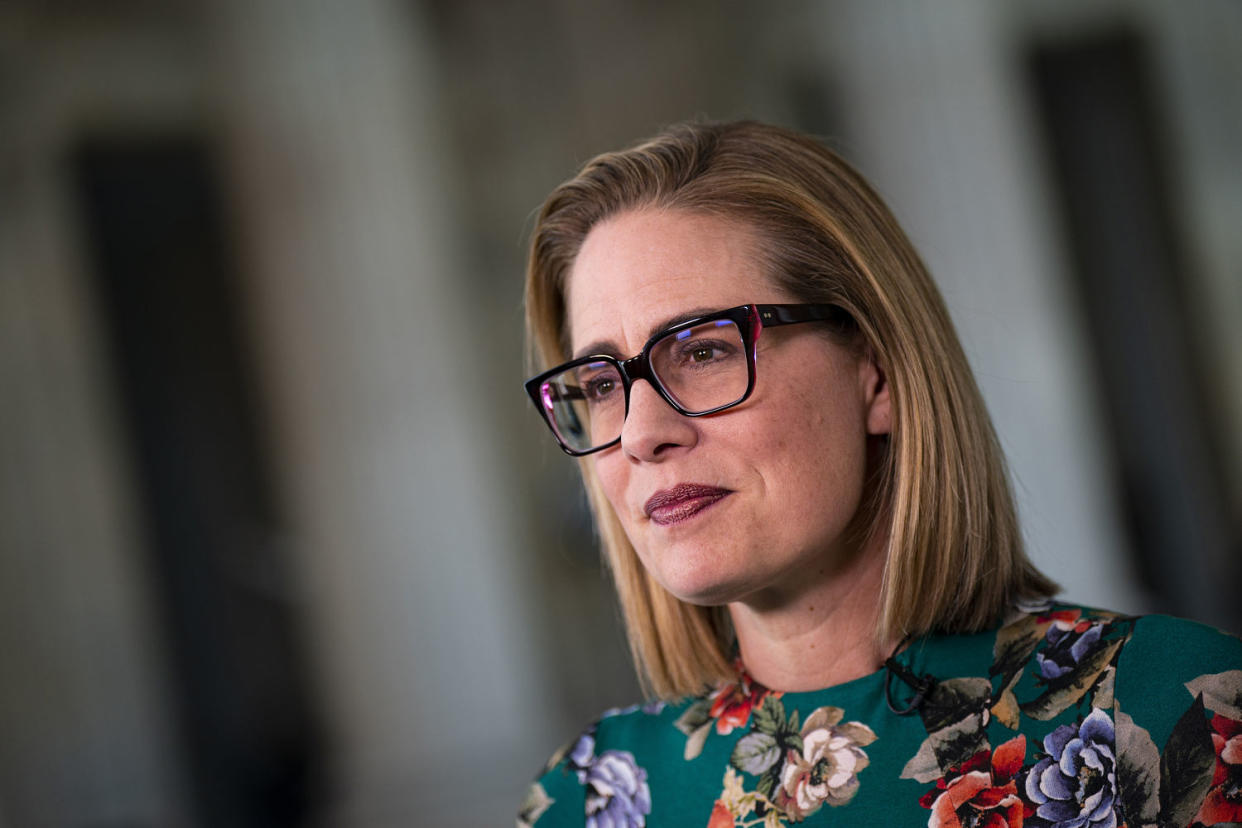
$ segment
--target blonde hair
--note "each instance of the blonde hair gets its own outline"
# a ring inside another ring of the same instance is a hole
[[[871,513],[887,521],[888,549],[882,588],[877,642],[930,632],[967,633],[992,626],[1013,602],[1051,596],[1058,588],[1025,557],[1003,456],[982,399],[942,299],[923,263],[887,207],[860,174],[820,142],[790,130],[753,122],[679,124],[628,150],[600,155],[551,193],[541,209],[532,240],[526,283],[527,330],[536,360],[545,368],[567,359],[566,281],[583,240],[596,223],[624,211],[646,208],[679,209],[740,221],[759,232],[762,259],[775,283],[805,302],[834,303],[855,319],[859,336],[887,377],[893,413],[892,429]],[[671,595],[645,571],[587,461],[579,462],[608,566],[613,574],[635,664],[648,689],[665,698],[695,693],[731,675],[729,627],[721,609],[688,604]]]

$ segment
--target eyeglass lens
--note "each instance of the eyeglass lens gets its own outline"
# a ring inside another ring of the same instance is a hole
[[[748,364],[742,333],[733,321],[725,319],[711,321],[667,335],[653,343],[649,352],[650,368],[665,393],[684,413],[698,414],[735,403],[745,395],[749,382]],[[546,379],[540,387],[541,402],[558,437],[571,450],[584,451],[610,443],[620,437],[626,414],[626,397],[623,380],[616,364],[610,361],[600,361],[576,366]]]

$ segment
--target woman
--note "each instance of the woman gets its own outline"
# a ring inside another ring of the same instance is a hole
[[[545,371],[526,383],[529,395],[564,451],[577,456],[623,609],[634,659],[656,702],[606,715],[551,760],[522,807],[521,824],[547,826],[891,824],[1107,826],[1242,821],[1242,642],[1202,626],[1160,617],[1132,618],[1048,601],[1057,587],[1025,559],[1000,448],[942,301],[911,244],[868,184],[836,155],[806,136],[756,123],[681,125],[629,150],[597,157],[547,199],[535,230],[527,280],[528,329]]]

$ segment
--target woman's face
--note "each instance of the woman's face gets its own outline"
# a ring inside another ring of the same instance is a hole
[[[690,419],[677,413],[643,380],[634,384],[620,443],[590,457],[603,490],[646,568],[666,589],[683,600],[705,606],[741,601],[760,605],[788,600],[853,558],[851,522],[860,508],[867,469],[867,436],[889,431],[888,393],[883,378],[868,357],[829,341],[815,322],[767,329],[758,340],[756,388],[747,402],[719,414]],[[570,273],[567,299],[573,353],[606,352],[624,358],[638,353],[650,335],[677,317],[753,303],[796,302],[763,274],[756,235],[743,224],[687,211],[647,209],[623,213],[596,226],[587,236]]]

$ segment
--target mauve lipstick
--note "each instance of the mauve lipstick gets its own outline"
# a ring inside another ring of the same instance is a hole
[[[645,502],[644,511],[652,522],[662,526],[668,526],[685,520],[705,509],[732,493],[730,490],[708,485],[687,483],[677,485],[669,489],[659,491]]]

